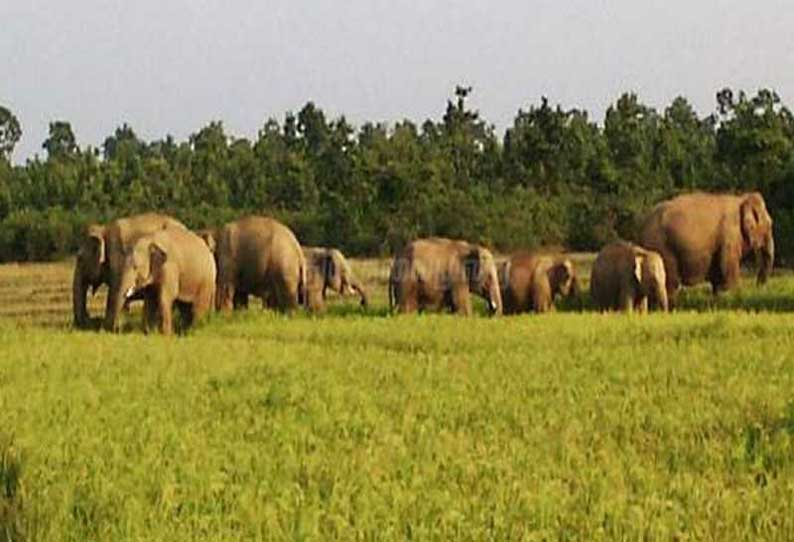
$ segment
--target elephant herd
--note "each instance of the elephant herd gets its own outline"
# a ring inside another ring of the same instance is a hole
[[[74,323],[80,328],[90,323],[86,303],[87,291],[109,286],[103,326],[109,330],[119,330],[121,314],[132,300],[144,300],[144,330],[157,323],[164,334],[173,333],[172,312],[175,306],[187,325],[213,310],[225,311],[247,307],[250,295],[260,298],[264,307],[287,311],[302,306],[313,312],[323,311],[327,290],[360,296],[362,306],[368,303],[367,293],[339,249],[301,246],[291,229],[269,217],[247,216],[217,228],[192,232],[177,220],[160,214],[146,213],[87,228],[77,256],[73,286]],[[774,264],[772,221],[762,196],[756,192],[739,195],[696,193],[682,195],[655,205],[638,231],[638,244],[620,240],[603,247],[593,264],[590,280],[591,299],[600,311],[667,310],[674,305],[678,289],[708,280],[715,294],[738,284],[741,260],[753,254],[758,262],[758,283],[765,282]],[[471,294],[484,298],[492,314],[549,311],[557,296],[577,295],[580,283],[570,257],[518,252],[499,264],[487,247],[457,240],[435,237],[411,241],[395,256],[388,279],[389,306],[400,313],[444,309],[467,316],[472,313]]]

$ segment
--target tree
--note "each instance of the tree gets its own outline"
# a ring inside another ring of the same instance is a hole
[[[19,121],[13,113],[4,106],[0,106],[0,157],[10,161],[10,157],[16,145],[21,137],[22,133]]]
[[[46,150],[50,159],[59,159],[73,155],[77,152],[77,146],[75,137],[69,122],[65,121],[56,121],[49,124],[49,136],[43,143],[42,148]]]
[[[727,170],[731,186],[746,189],[760,189],[767,191],[781,173],[794,150],[794,117],[789,109],[783,105],[779,96],[773,90],[761,89],[753,98],[748,98],[744,91],[740,91],[737,97],[732,90],[725,88],[717,94],[718,109],[720,116],[720,120],[716,135],[717,159]]]
[[[678,96],[666,109],[660,121],[655,166],[661,176],[667,179],[666,184],[668,190],[706,188],[712,187],[715,181],[714,158],[716,141],[715,136],[716,119],[713,115],[701,120],[685,97]]]
[[[106,138],[102,146],[104,160],[111,160],[116,159],[118,155],[122,154],[125,158],[142,154],[146,147],[145,143],[138,138],[134,131],[128,124],[124,123],[121,127],[117,127],[113,135]]]
[[[587,113],[576,109],[565,111],[559,105],[551,109],[546,97],[542,97],[540,107],[532,106],[526,111],[520,109],[511,127],[506,131],[504,145],[504,160],[507,177],[515,184],[559,191],[563,185],[577,185],[601,188],[608,184],[603,178],[607,174],[606,145],[596,125],[589,121]]]

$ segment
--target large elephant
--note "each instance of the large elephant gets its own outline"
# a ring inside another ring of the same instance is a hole
[[[254,295],[260,298],[264,306],[284,311],[293,309],[306,302],[307,266],[300,244],[291,229],[272,218],[260,216],[246,216],[215,230],[204,230],[199,234],[214,253],[218,271],[216,299],[216,309],[226,311],[247,306],[248,295]]]
[[[366,307],[368,303],[368,297],[364,288],[354,274],[348,261],[338,249],[333,248],[304,246],[303,251],[307,266],[307,292],[309,309],[315,311],[322,311],[325,305],[326,291],[330,289],[342,295],[358,293],[360,299],[361,306]]]
[[[567,257],[525,253],[519,253],[499,265],[499,275],[502,288],[505,315],[532,311],[541,313],[553,310],[555,296],[563,296],[576,295],[579,290],[578,281],[572,261]]]
[[[121,277],[121,288],[126,300],[145,291],[146,307],[144,314],[144,326],[147,330],[157,314],[159,318],[162,333],[169,336],[173,331],[172,311],[175,303],[183,316],[185,328],[206,316],[213,306],[216,287],[216,265],[212,254],[202,239],[189,230],[180,228],[167,228],[138,238],[127,255]]]
[[[666,289],[666,274],[662,257],[656,252],[647,250],[632,243],[621,241],[617,241],[606,246],[600,251],[592,267],[590,282],[591,296],[597,308],[603,311],[610,310],[630,312],[634,309],[645,313],[649,307],[664,311],[668,311],[668,299]]]
[[[446,308],[457,314],[472,315],[470,293],[478,294],[487,301],[491,314],[502,314],[502,301],[494,258],[489,250],[481,246],[462,241],[436,237],[411,241],[397,256],[392,266],[389,281],[389,294],[390,306],[402,313],[420,310]]]
[[[754,192],[738,195],[695,193],[679,196],[656,205],[646,219],[641,229],[640,244],[645,248],[658,252],[664,260],[666,275],[668,299],[672,302],[680,284],[691,286],[706,280],[711,283],[714,294],[734,287],[740,277],[740,263],[747,255],[755,254],[759,267],[757,280],[759,284],[764,283],[771,271],[774,263],[774,244],[772,222],[761,193]]]
[[[119,316],[125,301],[120,288],[120,280],[126,254],[138,238],[162,229],[172,227],[185,229],[184,225],[176,219],[161,214],[147,213],[118,219],[105,225],[92,224],[87,227],[79,248],[73,278],[73,313],[75,326],[86,327],[90,319],[87,308],[86,299],[89,288],[94,292],[101,286],[107,284],[109,288],[104,319],[104,327],[109,330],[117,331],[120,325]]]

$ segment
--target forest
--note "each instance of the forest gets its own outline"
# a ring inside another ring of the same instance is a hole
[[[591,251],[618,237],[632,239],[638,223],[653,203],[677,193],[695,190],[739,192],[761,190],[774,220],[778,263],[794,262],[794,116],[775,91],[764,88],[752,94],[727,88],[717,91],[714,113],[701,118],[684,96],[674,99],[662,112],[644,104],[635,93],[625,93],[607,108],[602,124],[594,121],[586,111],[551,104],[546,98],[519,111],[503,135],[466,102],[473,89],[458,86],[439,121],[350,124],[343,115],[332,119],[316,103],[308,102],[297,112],[287,112],[282,120],[266,119],[254,141],[227,133],[221,121],[212,122],[180,142],[171,137],[145,142],[128,123],[120,126],[98,147],[80,145],[68,120],[52,120],[40,153],[18,165],[11,158],[24,129],[11,109],[0,105],[0,261],[56,260],[74,253],[78,236],[86,224],[146,210],[161,210],[196,228],[220,224],[246,213],[269,214],[289,224],[303,244],[337,246],[351,255],[387,256],[413,237],[436,235],[463,238],[504,251],[542,246]]]

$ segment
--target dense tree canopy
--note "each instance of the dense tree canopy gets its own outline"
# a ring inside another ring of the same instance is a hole
[[[13,167],[10,157],[22,131],[12,111],[0,105],[0,260],[56,257],[73,252],[76,236],[85,223],[155,208],[173,214],[195,227],[218,224],[246,212],[273,214],[290,224],[304,243],[337,245],[353,254],[388,254],[413,236],[448,235],[487,243],[502,250],[554,244],[572,249],[594,249],[617,237],[632,238],[641,217],[655,201],[686,190],[760,190],[765,194],[776,224],[779,252],[786,259],[794,252],[794,135],[794,117],[775,92],[763,88],[753,96],[726,88],[717,93],[714,113],[701,118],[684,97],[678,97],[660,113],[632,93],[622,94],[607,110],[602,126],[592,121],[586,111],[554,105],[546,98],[519,110],[503,138],[466,102],[473,89],[459,86],[439,119],[417,124],[407,119],[392,125],[368,122],[356,129],[343,117],[331,118],[312,101],[297,112],[264,122],[254,141],[228,134],[221,122],[211,122],[180,143],[170,136],[154,141],[141,140],[129,124],[121,124],[98,148],[80,147],[68,121],[54,120],[42,145],[47,154]]]

